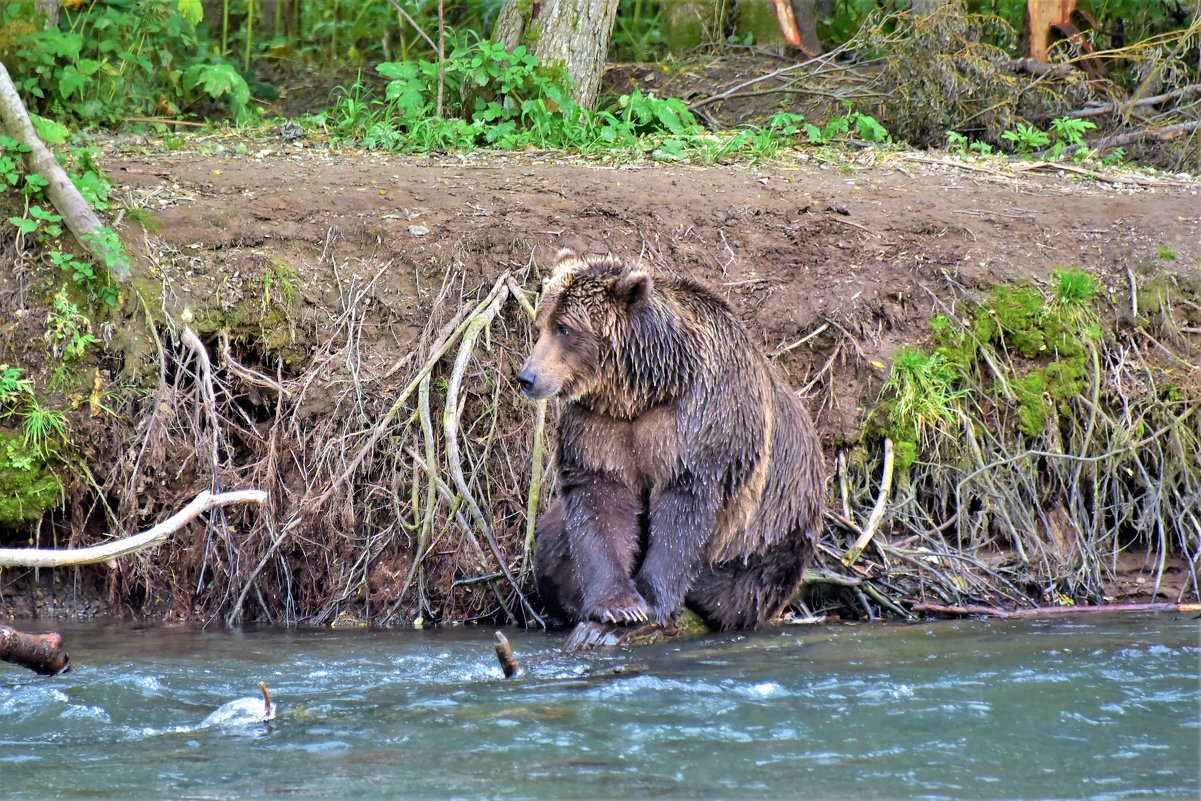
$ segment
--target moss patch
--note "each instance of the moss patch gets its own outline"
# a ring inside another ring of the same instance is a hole
[[[961,322],[940,314],[932,319],[933,347],[930,352],[916,347],[901,348],[894,358],[890,376],[882,390],[880,404],[865,434],[880,433],[891,437],[896,445],[897,470],[905,470],[916,460],[924,430],[952,425],[963,411],[971,418],[970,409],[958,405],[959,400],[976,392],[978,401],[1000,408],[1009,407],[1016,429],[1030,438],[1040,437],[1055,420],[1060,407],[1088,387],[1090,354],[1101,334],[1095,305],[1098,289],[1095,279],[1079,269],[1052,269],[1048,294],[1031,285],[996,286],[983,301],[970,307]]]
[[[47,465],[41,456],[26,445],[22,434],[8,431],[0,431],[0,526],[16,527],[37,521],[45,510],[57,506],[62,496],[63,486],[59,479]]]

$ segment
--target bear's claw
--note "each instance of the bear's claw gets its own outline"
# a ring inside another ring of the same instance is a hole
[[[649,622],[650,609],[645,600],[635,590],[620,595],[604,599],[585,611],[584,617],[588,618],[603,624],[636,624]]]

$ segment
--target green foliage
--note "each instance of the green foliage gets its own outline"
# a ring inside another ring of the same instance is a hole
[[[90,332],[91,322],[68,297],[65,286],[55,295],[47,321],[47,334],[55,351],[67,365],[82,360],[86,354],[88,347],[98,341]]]
[[[235,120],[239,123],[248,122],[252,116],[249,105],[250,89],[246,81],[231,64],[222,64],[198,63],[188,67],[182,74],[182,86],[185,92],[193,92],[198,88],[211,99],[226,101]]]
[[[849,109],[845,115],[836,115],[830,118],[823,128],[809,123],[804,124],[803,128],[811,145],[826,145],[850,135],[853,130],[856,138],[874,144],[882,144],[890,142],[891,138],[886,128],[870,115]]]
[[[660,60],[665,54],[666,44],[664,37],[666,3],[659,0],[635,0],[619,4],[610,46],[610,60],[622,62],[643,62]]]
[[[62,496],[62,483],[48,465],[58,446],[66,441],[66,423],[62,412],[45,408],[37,401],[32,382],[24,375],[24,369],[0,363],[0,419],[17,418],[23,431],[15,433],[0,426],[0,525],[13,526],[36,521],[46,509],[57,504]]]
[[[1096,128],[1096,124],[1090,121],[1078,118],[1068,117],[1059,117],[1051,120],[1051,130],[1055,138],[1056,143],[1065,147],[1080,146],[1083,142],[1083,136],[1085,132]]]
[[[1085,271],[1075,268],[1054,268],[1051,272],[1052,284],[1050,297],[1047,302],[1046,315],[1062,318],[1065,328],[1078,333],[1089,333],[1098,326],[1099,320],[1093,304],[1100,293],[1100,288],[1096,280]]]
[[[889,376],[881,390],[881,396],[890,399],[887,410],[894,442],[900,446],[897,452],[899,468],[903,470],[913,463],[922,435],[930,430],[940,429],[956,420],[955,402],[967,393],[960,385],[962,376],[956,367],[939,353],[929,353],[917,347],[903,347],[895,354]]]
[[[27,147],[7,137],[0,136],[0,188],[16,189],[24,196],[23,214],[8,216],[8,221],[16,230],[18,247],[22,250],[34,244],[45,251],[51,263],[63,270],[86,294],[89,301],[97,300],[114,307],[119,297],[109,271],[117,267],[128,268],[128,258],[116,233],[109,228],[101,228],[88,245],[97,246],[105,253],[105,265],[96,265],[91,260],[62,249],[60,240],[65,231],[62,217],[53,211],[44,195],[47,180],[37,173],[26,174],[18,154],[29,151]],[[81,148],[73,151],[67,162],[71,178],[86,200],[97,209],[107,209],[111,185],[95,163],[95,149]]]
[[[1050,136],[1044,132],[1024,122],[1018,124],[1017,129],[1007,130],[1001,134],[1001,138],[1013,144],[1017,153],[1030,153],[1045,147],[1050,144]]]
[[[544,68],[523,45],[509,52],[495,43],[450,33],[448,55],[442,66],[441,115],[438,111],[439,65],[431,61],[385,62],[376,69],[387,81],[381,98],[360,80],[339,92],[339,101],[328,111],[307,120],[368,148],[416,152],[442,150],[555,148],[588,154],[622,157],[648,156],[661,161],[695,160],[704,164],[737,156],[754,160],[773,157],[805,135],[811,143],[825,145],[848,136],[882,144],[891,141],[888,133],[874,117],[850,109],[818,128],[805,122],[801,114],[779,113],[763,129],[717,134],[705,130],[681,99],[657,97],[635,89],[590,112],[572,101],[569,81],[561,70]]]
[[[1157,245],[1156,252],[1159,259],[1166,261],[1174,261],[1177,259],[1177,255],[1175,251],[1168,247],[1163,245]]]
[[[17,402],[33,394],[32,382],[23,375],[24,370],[18,367],[14,367],[7,364],[0,364],[0,412],[6,408],[14,408]]]
[[[441,116],[438,112],[439,66],[435,61],[385,62],[376,69],[388,82],[380,99],[359,81],[341,92],[340,100],[328,111],[309,120],[332,129],[338,135],[359,140],[364,147],[414,152],[492,147],[502,149],[553,148],[595,153],[629,149],[666,159],[681,158],[690,147],[710,145],[704,131],[682,101],[674,98],[661,99],[637,90],[616,99],[614,105],[589,113],[572,100],[569,83],[562,70],[544,68],[523,45],[510,52],[493,42],[450,34],[452,46],[442,67]]]
[[[16,84],[32,111],[58,119],[75,119],[86,124],[119,124],[132,115],[173,115],[202,96],[226,102],[239,121],[249,118],[247,82],[229,65],[209,57],[203,36],[197,30],[196,0],[109,0],[84,4],[76,11],[63,6],[57,28],[36,28],[20,38],[5,59]],[[10,2],[0,16],[0,28],[34,19],[33,0]]]
[[[67,432],[65,415],[61,411],[42,406],[32,398],[18,414],[23,418],[24,438],[23,443],[32,453],[45,462],[67,441]]]
[[[934,348],[929,351],[914,347],[901,348],[894,357],[890,374],[882,389],[874,424],[895,441],[899,469],[904,469],[916,458],[928,431],[946,431],[970,402],[1008,410],[1016,430],[1029,437],[1043,436],[1061,405],[1078,396],[1089,383],[1089,364],[1101,332],[1096,303],[1101,291],[1094,277],[1076,268],[1054,268],[1047,295],[1032,285],[996,286],[983,302],[970,306],[962,322],[939,313],[930,323]]]
[[[56,506],[61,500],[63,491],[62,483],[46,463],[45,459],[28,445],[23,436],[0,429],[0,526],[13,527],[36,522],[46,509]]]

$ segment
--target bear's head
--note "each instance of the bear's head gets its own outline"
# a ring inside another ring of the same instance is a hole
[[[556,255],[553,274],[547,281],[535,323],[537,338],[535,346],[516,377],[524,393],[535,400],[561,396],[570,400],[577,400],[621,381],[621,344],[630,328],[630,320],[647,301],[654,286],[652,277],[642,270],[629,267],[610,257],[582,255],[565,248]]]

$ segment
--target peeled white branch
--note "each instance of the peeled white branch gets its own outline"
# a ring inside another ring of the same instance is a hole
[[[244,490],[213,494],[207,490],[202,492],[185,507],[164,521],[145,532],[100,545],[74,549],[0,548],[0,567],[27,567],[44,568],[88,565],[107,561],[155,546],[203,513],[214,508],[243,503],[264,503],[268,493],[260,490]]]

